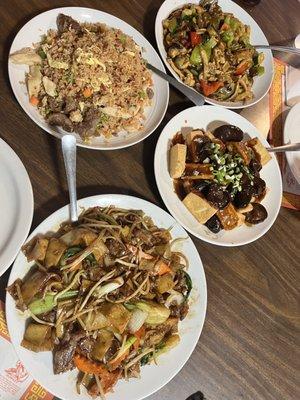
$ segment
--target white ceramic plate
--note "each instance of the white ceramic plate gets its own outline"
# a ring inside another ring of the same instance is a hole
[[[292,108],[288,114],[285,122],[284,131],[284,143],[299,143],[300,141],[299,126],[300,128],[300,102]],[[285,154],[291,170],[298,183],[300,184],[300,151],[295,152],[286,152]]]
[[[189,127],[212,130],[225,123],[231,124],[237,126],[251,137],[259,137],[263,144],[267,147],[269,146],[266,140],[262,137],[257,129],[246,119],[234,112],[217,106],[203,106],[201,107],[192,107],[181,112],[171,119],[162,132],[157,143],[155,154],[155,175],[157,184],[162,198],[170,212],[181,225],[195,236],[205,241],[222,246],[234,246],[243,245],[252,242],[260,237],[268,231],[274,222],[280,209],[282,192],[282,182],[279,168],[275,155],[262,169],[260,175],[264,179],[269,190],[262,203],[265,207],[268,213],[268,218],[261,223],[250,227],[244,225],[230,231],[220,231],[217,235],[210,232],[204,225],[200,224],[179,199],[173,188],[173,182],[169,174],[168,162],[170,143],[174,135],[184,127]]]
[[[154,222],[160,227],[168,228],[172,227],[171,233],[174,238],[181,237],[187,237],[186,241],[181,242],[179,249],[185,253],[189,260],[190,266],[189,270],[193,283],[193,288],[191,294],[190,311],[187,317],[180,323],[179,332],[181,339],[180,344],[169,353],[161,357],[158,365],[151,365],[141,368],[141,379],[133,379],[129,381],[120,381],[116,386],[113,393],[107,395],[107,400],[137,400],[145,398],[162,387],[176,375],[189,358],[199,338],[205,318],[207,296],[205,275],[200,257],[192,241],[182,227],[166,212],[149,202],[138,198],[122,195],[100,195],[78,200],[78,206],[86,208],[99,205],[104,206],[113,205],[123,208],[140,209],[153,218]],[[6,300],[6,313],[9,332],[13,344],[21,360],[33,377],[45,388],[58,397],[64,400],[77,399],[92,400],[87,394],[77,395],[75,387],[77,371],[70,372],[55,376],[52,371],[52,352],[33,353],[20,346],[25,326],[25,318],[15,307],[13,299],[8,293]],[[37,234],[57,229],[60,223],[67,219],[69,212],[67,205],[53,214],[37,227],[28,240]],[[29,268],[24,255],[20,253],[15,262],[9,280],[9,285],[17,278],[21,278],[25,275]]]
[[[18,253],[28,234],[31,225],[33,214],[33,193],[29,177],[24,166],[21,161],[9,145],[0,138],[0,216],[1,220],[0,227],[0,276],[4,273],[11,264]]]
[[[263,98],[269,90],[273,79],[273,58],[271,50],[258,50],[264,53],[265,57],[264,63],[265,71],[264,75],[255,78],[253,88],[254,98],[251,100],[244,103],[242,102],[225,102],[217,101],[206,97],[206,103],[214,104],[233,109],[244,108],[253,105]],[[165,0],[158,11],[155,24],[155,32],[157,44],[160,54],[169,70],[176,79],[180,80],[177,74],[173,70],[166,60],[167,57],[163,42],[163,32],[162,21],[168,17],[175,9],[179,8],[188,3],[199,4],[199,0]],[[253,18],[243,9],[234,2],[230,0],[217,0],[223,11],[232,13],[241,21],[251,27],[251,37],[250,41],[252,45],[260,44],[261,45],[267,45],[269,44],[263,32]]]
[[[104,23],[108,26],[119,29],[133,38],[136,43],[143,49],[142,55],[147,61],[163,71],[165,71],[162,61],[150,43],[144,38],[142,34],[125,22],[118,18],[101,11],[87,8],[75,7],[66,7],[49,10],[38,15],[25,24],[16,36],[12,44],[10,51],[12,53],[24,47],[29,47],[40,40],[41,35],[47,32],[49,28],[56,29],[56,18],[59,13],[63,13],[72,17],[81,22],[87,22],[94,23],[99,22]],[[144,127],[142,131],[134,133],[121,133],[116,137],[106,140],[103,138],[93,138],[89,144],[83,142],[79,135],[76,135],[78,145],[84,147],[105,150],[109,150],[127,147],[142,141],[152,133],[160,123],[164,116],[168,105],[169,97],[169,88],[168,83],[153,73],[154,91],[154,95],[151,106],[145,109],[145,116]],[[16,65],[8,62],[9,79],[14,93],[19,103],[23,109],[34,122],[47,132],[57,137],[60,137],[65,132],[60,128],[49,126],[38,112],[36,108],[29,104],[26,85],[23,84],[28,67],[21,65]]]

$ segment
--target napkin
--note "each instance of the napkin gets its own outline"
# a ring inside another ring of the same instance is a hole
[[[53,400],[53,395],[48,392],[35,381],[29,374],[20,360],[19,360],[11,343],[7,327],[5,316],[5,309],[4,304],[0,299],[0,352],[1,356],[0,367],[0,399],[7,400]]]

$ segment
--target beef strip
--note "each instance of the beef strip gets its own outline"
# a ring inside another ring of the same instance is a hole
[[[73,130],[73,124],[71,120],[65,115],[61,113],[53,113],[48,117],[47,121],[50,125],[61,126],[64,130],[68,132],[72,132]]]
[[[56,99],[50,96],[48,96],[47,99],[49,107],[53,113],[60,113],[62,111],[64,103],[63,101],[59,101]]]
[[[143,242],[146,246],[150,246],[151,247],[159,243],[160,243],[160,239],[154,235],[150,232],[145,229],[135,229],[134,232],[135,239],[137,239],[137,242]]]
[[[160,343],[167,334],[169,334],[173,333],[177,331],[178,319],[179,318],[169,318],[166,322],[152,329],[147,330],[144,339],[144,344],[147,348],[148,347],[154,346]]]
[[[78,343],[78,349],[80,352],[82,354],[87,357],[90,354],[93,347],[95,343],[95,339],[94,339],[90,337],[83,337]]]
[[[86,138],[91,136],[95,134],[95,132],[97,125],[99,121],[99,111],[95,110],[96,109],[90,108],[86,113],[82,122],[78,124],[76,128],[76,132],[82,137]]]
[[[62,341],[59,345],[54,348],[53,355],[53,364],[54,374],[59,374],[73,369],[74,367],[73,359],[78,342],[87,334],[81,331],[75,333],[71,333],[67,332]]]
[[[64,32],[68,31],[69,29],[73,29],[74,31],[78,33],[81,32],[81,27],[79,23],[69,16],[65,15],[60,13],[57,18],[56,23],[57,21],[57,26],[59,34],[61,34]]]
[[[101,267],[97,266],[98,267],[90,267],[87,271],[87,275],[88,279],[93,281],[97,281],[103,277],[103,276],[107,274],[107,271]]]
[[[109,254],[115,257],[120,257],[127,253],[127,248],[121,243],[116,240],[111,239],[107,239],[109,240],[106,240],[105,244],[107,247],[109,251]]]
[[[71,112],[76,110],[77,108],[77,100],[75,98],[68,96],[65,103],[64,110],[65,113],[68,114]]]
[[[183,320],[186,316],[189,310],[189,307],[187,302],[182,303],[184,304],[179,305],[175,304],[170,306],[170,316],[173,317],[180,318],[178,319]]]

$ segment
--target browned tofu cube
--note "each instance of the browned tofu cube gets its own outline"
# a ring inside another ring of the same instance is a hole
[[[263,166],[268,163],[271,159],[272,158],[270,154],[258,138],[253,138],[247,142],[247,145],[250,146],[258,157],[259,160],[262,166]]]
[[[191,192],[184,198],[183,203],[187,208],[200,223],[203,224],[209,220],[217,211],[217,209],[216,209],[210,205],[207,201],[196,194],[192,192]]]
[[[101,308],[101,312],[107,319],[114,328],[115,328],[122,334],[126,328],[127,325],[131,317],[131,313],[121,304],[105,303]]]
[[[194,130],[190,132],[186,135],[186,142],[188,145],[196,138],[202,136],[204,136],[204,134],[202,130]]]
[[[217,215],[220,220],[224,230],[229,230],[233,229],[239,225],[239,222],[242,218],[231,203],[229,203],[224,209],[220,210],[218,210]]]
[[[184,171],[187,151],[187,146],[184,144],[177,144],[173,146],[172,146],[170,150],[170,157],[169,161],[170,169],[170,174],[171,178],[175,179],[180,177]]]
[[[251,160],[251,156],[248,148],[245,143],[241,142],[228,142],[227,145],[227,147],[230,152],[239,154],[243,160],[245,165],[247,165],[249,164]]]

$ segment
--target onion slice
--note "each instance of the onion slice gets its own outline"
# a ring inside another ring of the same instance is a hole
[[[130,333],[134,333],[140,329],[146,320],[148,316],[148,313],[139,309],[134,309],[133,313],[132,311],[131,319],[130,319],[128,324],[127,327]]]

